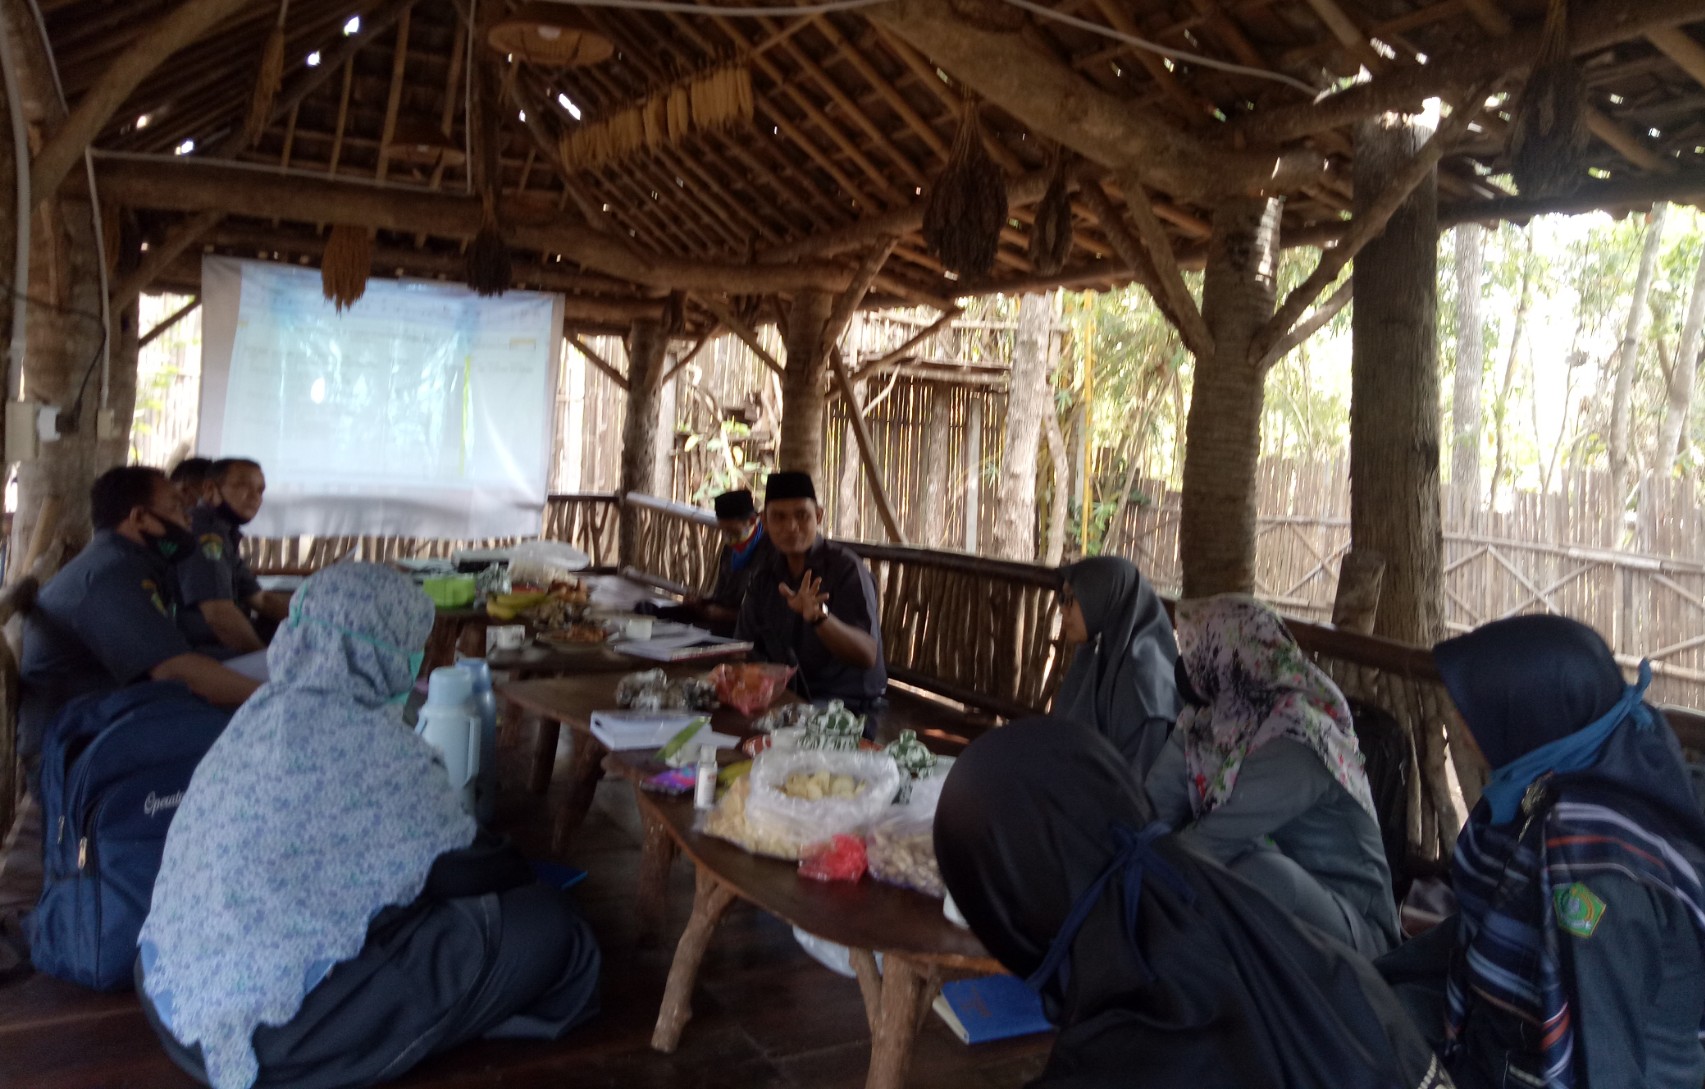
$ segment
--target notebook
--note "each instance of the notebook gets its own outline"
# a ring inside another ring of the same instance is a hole
[[[593,712],[589,724],[592,735],[612,751],[656,749],[665,744],[687,725],[704,716],[700,713],[686,712],[643,712],[615,710]],[[719,749],[731,748],[738,744],[738,738],[713,732],[706,728],[691,741],[695,746],[709,744]]]
[[[1022,981],[1012,975],[997,975],[945,983],[934,1001],[933,1008],[955,1035],[968,1044],[975,1044],[1051,1031],[1052,1027],[1043,1014],[1040,996]]]

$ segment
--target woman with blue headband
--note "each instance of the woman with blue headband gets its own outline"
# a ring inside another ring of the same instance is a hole
[[[483,836],[463,809],[436,752],[402,722],[400,704],[414,684],[435,612],[429,599],[402,575],[377,565],[342,563],[307,580],[269,651],[270,680],[239,712],[196,771],[170,829],[139,951],[136,977],[144,1008],[172,1059],[198,1080],[219,1089],[277,1086],[323,1089],[371,1085],[397,1076],[430,1054],[481,1036],[555,1038],[596,1012],[600,954],[589,929],[564,893],[534,883],[530,869],[511,847]]]
[[[1435,647],[1434,658],[1455,706],[1494,774],[1458,839],[1452,866],[1460,913],[1380,961],[1462,1089],[1521,1085],[1562,1089],[1697,1089],[1705,1079],[1705,888],[1705,827],[1674,736],[1660,714],[1642,701],[1651,673],[1643,663],[1638,683],[1628,686],[1603,638],[1584,624],[1552,615],[1501,620]]]

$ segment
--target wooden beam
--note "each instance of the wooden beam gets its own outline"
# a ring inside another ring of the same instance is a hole
[[[1705,199],[1705,170],[1693,169],[1660,176],[1640,176],[1585,182],[1569,195],[1542,198],[1510,197],[1474,203],[1442,206],[1438,215],[1441,229],[1467,222],[1494,224],[1501,221],[1525,221],[1537,215],[1553,214],[1574,215],[1598,210],[1646,206],[1659,201],[1685,203]]]
[[[1647,33],[1648,40],[1698,83],[1705,87],[1705,48],[1686,31],[1675,27],[1662,27]]]
[[[1595,107],[1588,105],[1585,111],[1585,120],[1589,131],[1631,163],[1653,173],[1672,173],[1678,168],[1676,163],[1654,152],[1637,138],[1626,131],[1614,120]]]
[[[1316,306],[1314,310],[1277,341],[1260,362],[1260,370],[1268,369],[1315,333],[1341,311],[1351,300],[1353,294],[1351,281],[1345,281],[1322,303]]]
[[[117,110],[146,77],[179,50],[201,37],[205,32],[248,6],[248,0],[188,0],[157,21],[109,64],[99,81],[79,100],[76,107],[55,130],[32,159],[30,183],[33,203],[37,206],[54,194],[73,166]]]
[[[1454,145],[1483,107],[1491,83],[1481,82],[1462,96],[1453,112],[1372,203],[1365,214],[1352,221],[1348,235],[1334,247],[1323,252],[1319,263],[1309,277],[1290,293],[1251,345],[1251,359],[1257,362],[1269,359],[1272,349],[1369,241],[1379,235],[1413,190],[1434,170],[1444,151]]]
[[[404,86],[410,34],[410,14],[405,12],[398,22],[391,77],[377,155],[377,179],[382,182],[386,180],[390,165],[390,150],[394,136]]]
[[[675,363],[663,376],[662,383],[665,386],[683,369],[714,339],[724,331],[720,324],[715,324],[705,331],[690,350],[679,359]]]
[[[1416,112],[1427,97],[1453,95],[1463,87],[1490,78],[1527,72],[1541,52],[1543,22],[1537,19],[1504,38],[1476,44],[1450,56],[1432,56],[1426,65],[1407,65],[1313,102],[1253,114],[1225,126],[1221,133],[1227,141],[1240,138],[1258,144],[1277,144],[1339,128],[1361,119],[1386,111]],[[1570,50],[1576,55],[1589,53],[1658,31],[1678,27],[1705,17],[1705,0],[1589,0],[1570,12]]]
[[[867,481],[876,500],[879,514],[891,542],[903,546],[906,542],[875,461],[874,444],[868,430],[863,406],[849,377],[841,351],[838,346],[830,350],[829,362],[838,388],[847,405],[849,425],[852,427]]]
[[[1126,205],[1146,250],[1160,287],[1180,323],[1180,333],[1187,349],[1199,358],[1212,354],[1214,342],[1201,312],[1183,279],[1171,242],[1149,203],[1148,195],[1138,174],[1124,174],[1119,179]]]
[[[728,331],[733,333],[754,352],[763,363],[777,375],[785,375],[785,369],[763,345],[756,331],[747,323],[734,314],[731,308],[714,291],[694,296]]]
[[[937,319],[910,337],[895,349],[871,361],[860,364],[852,376],[855,381],[862,379],[865,375],[897,362],[907,356],[916,346],[937,333],[963,311],[956,306],[949,309],[945,309]]]
[[[149,249],[137,269],[111,287],[110,308],[114,313],[121,311],[137,299],[177,257],[199,242],[223,217],[222,212],[204,211],[193,216],[180,225],[160,244]]]
[[[138,342],[137,350],[140,351],[200,306],[201,300],[199,295],[191,298],[189,302],[185,304],[152,327]]]
[[[838,297],[830,314],[825,333],[825,349],[839,340],[852,316],[860,307],[874,280],[892,252],[898,240],[894,237],[889,237],[878,242],[862,260],[847,290]]]
[[[565,339],[590,362],[607,376],[624,392],[628,392],[630,388],[627,376],[591,348],[576,334],[565,331]]]
[[[1172,126],[1149,111],[1133,110],[1129,101],[1103,90],[1020,34],[1006,34],[980,29],[955,16],[948,0],[902,0],[866,9],[867,18],[910,42],[969,88],[1015,117],[1031,134],[1048,136],[1107,168],[1137,171],[1152,187],[1191,197],[1245,190],[1288,191],[1319,175],[1325,168],[1324,156],[1304,149],[1273,152],[1231,150],[1230,141],[1209,142]]]
[[[103,194],[133,207],[192,212],[215,210],[229,214],[317,223],[331,222],[447,238],[472,239],[482,224],[482,208],[477,197],[259,169],[189,159],[105,154],[97,157],[97,174]],[[752,265],[693,261],[639,252],[584,225],[564,223],[554,208],[531,208],[512,202],[506,209],[503,231],[510,245],[561,256],[584,267],[639,284],[666,289],[747,294],[785,293],[808,288],[839,294],[851,284],[851,269],[827,262]]]

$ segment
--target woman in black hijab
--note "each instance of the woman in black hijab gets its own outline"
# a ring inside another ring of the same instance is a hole
[[[1369,965],[1345,947],[1294,921],[1251,885],[1178,843],[1150,812],[1122,757],[1105,739],[1081,725],[1055,720],[1029,720],[986,734],[961,755],[945,783],[936,819],[935,846],[946,885],[977,936],[1002,964],[1040,990],[1047,1015],[1061,1030],[1046,1070],[1034,1085],[1048,1089],[1160,1086],[1194,1089],[1403,1089],[1447,1085],[1431,1052]]]

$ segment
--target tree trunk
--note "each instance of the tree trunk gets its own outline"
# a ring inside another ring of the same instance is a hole
[[[911,511],[911,525],[908,535],[913,544],[924,548],[939,548],[942,544],[948,504],[946,500],[950,453],[949,401],[943,390],[933,389],[927,394],[925,422],[928,432],[925,442],[922,489]]]
[[[96,244],[95,209],[77,185],[77,196],[33,194],[37,210],[31,221],[29,284],[13,286],[29,295],[23,380],[30,399],[57,407],[62,414],[61,438],[41,444],[39,456],[18,466],[18,500],[9,555],[22,561],[43,510],[51,502],[60,526],[79,537],[88,532],[88,493],[95,476],[118,461],[123,442],[98,440],[98,419],[105,388],[107,407],[112,409],[115,381],[104,387],[102,365],[103,334],[101,322],[90,317],[102,313],[99,265],[104,258]],[[58,95],[33,17],[19,0],[5,0],[0,9],[11,36],[25,120],[35,131],[53,131],[67,115]],[[4,217],[13,217],[13,206],[8,203]]]
[[[1001,558],[1024,561],[1034,560],[1036,548],[1035,489],[1041,420],[1047,389],[1047,371],[1054,299],[1050,292],[1021,295],[1013,354],[1004,447],[1001,461],[999,495],[992,554]]]
[[[1490,484],[1487,510],[1495,509],[1505,466],[1506,434],[1509,400],[1519,361],[1519,352],[1531,303],[1533,280],[1533,237],[1531,229],[1524,231],[1525,249],[1522,261],[1521,285],[1504,374],[1497,400],[1494,405],[1495,434],[1494,439],[1494,465]]]
[[[1673,472],[1692,407],[1700,361],[1701,332],[1705,324],[1705,253],[1701,253],[1697,264],[1688,307],[1685,316],[1678,349],[1667,390],[1667,396],[1653,460],[1654,472],[1665,477]]]
[[[668,340],[664,337],[665,349],[660,359],[657,371],[659,383],[656,417],[657,421],[653,438],[655,450],[651,483],[647,490],[657,497],[691,502],[691,485],[687,495],[679,496],[675,494],[676,475],[674,471],[675,434],[678,415],[678,380],[663,385],[660,378],[672,368],[676,352],[668,348]]]
[[[803,290],[796,293],[789,316],[785,339],[786,353],[778,469],[810,473],[814,481],[821,481],[824,410],[827,381],[827,351],[831,331],[826,329],[834,300],[825,292]]]
[[[1618,496],[1625,496],[1630,482],[1630,404],[1633,384],[1638,366],[1639,348],[1648,316],[1647,302],[1661,243],[1667,205],[1659,203],[1653,207],[1643,245],[1624,335],[1618,352],[1609,433],[1607,444],[1611,475]]]
[[[1481,508],[1482,492],[1481,482],[1482,394],[1485,358],[1481,307],[1484,229],[1478,224],[1468,223],[1457,226],[1454,231],[1457,334],[1452,420],[1453,441],[1451,463],[1452,525],[1459,529],[1471,528]]]
[[[1441,573],[1442,541],[1439,452],[1439,378],[1436,344],[1437,173],[1418,185],[1383,231],[1360,253],[1353,266],[1351,453],[1351,504],[1352,550],[1376,552],[1386,560],[1374,633],[1424,647],[1443,635]],[[1362,123],[1356,130],[1353,185],[1355,213],[1360,216],[1430,134],[1410,116],[1390,114]]]
[[[1069,502],[1070,474],[1069,458],[1057,413],[1050,397],[1043,414],[1044,433],[1050,458],[1052,477],[1052,487],[1043,563],[1050,567],[1058,566],[1063,560]]]
[[[965,463],[966,482],[965,496],[964,550],[969,553],[978,553],[980,542],[983,403],[979,396],[973,396],[968,400]]]
[[[642,320],[633,323],[626,341],[628,391],[625,412],[620,480],[621,492],[648,492],[655,482],[663,363],[667,339],[660,321]],[[621,510],[618,529],[618,555],[621,565],[636,564],[639,559],[639,513],[636,507],[624,506]]]
[[[1203,316],[1214,339],[1214,354],[1197,360],[1186,431],[1180,537],[1184,597],[1202,597],[1224,592],[1253,592],[1254,584],[1256,501],[1255,487],[1265,375],[1251,355],[1251,344],[1273,313],[1278,229],[1282,202],[1277,198],[1235,197],[1222,200],[1214,214],[1203,288]]]

